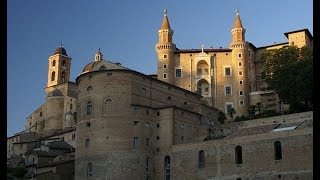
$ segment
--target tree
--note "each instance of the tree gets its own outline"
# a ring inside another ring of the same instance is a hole
[[[312,48],[306,47],[298,48],[295,46],[285,46],[281,48],[273,50],[267,50],[261,54],[261,59],[265,65],[265,71],[266,81],[271,89],[273,89],[278,95],[281,101],[288,104],[291,112],[300,112],[311,108],[313,103],[312,100],[313,78],[313,52]]]
[[[233,108],[232,108],[228,111],[228,114],[231,118],[233,122],[233,118],[236,113],[235,109]]]
[[[249,118],[253,118],[255,114],[257,106],[255,105],[250,105],[248,108],[248,110]]]
[[[226,118],[226,115],[221,111],[219,111],[218,114],[218,121],[221,123],[219,124],[223,124]]]

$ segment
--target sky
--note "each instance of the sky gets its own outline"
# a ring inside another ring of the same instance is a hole
[[[147,0],[119,0],[115,1],[97,0],[93,1],[81,0],[71,0],[67,1],[61,0],[50,1],[36,0],[9,0],[7,4],[7,136],[23,131],[25,127],[26,118],[45,102],[45,88],[47,83],[48,59],[61,44],[66,50],[68,55],[72,58],[70,79],[73,81],[81,73],[84,66],[93,61],[94,55],[100,47],[104,59],[113,62],[119,62],[124,66],[145,74],[156,74],[157,59],[155,45],[158,41],[158,31],[161,26],[164,8],[166,9],[171,28],[174,32],[173,41],[179,49],[200,49],[202,44],[207,48],[211,47],[216,48],[228,48],[231,41],[231,30],[234,22],[236,10],[238,7],[242,23],[246,31],[246,40],[259,47],[288,41],[282,33],[307,28],[313,35],[313,7],[312,0],[270,0],[266,1],[244,0],[180,0],[159,0],[155,1]]]

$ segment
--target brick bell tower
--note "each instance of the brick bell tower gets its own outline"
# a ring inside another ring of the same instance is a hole
[[[68,56],[66,50],[60,45],[54,52],[54,54],[49,57],[48,62],[48,75],[47,88],[53,86],[67,82],[70,80],[70,73],[71,61],[71,57]]]
[[[157,78],[160,80],[167,82],[171,84],[174,84],[174,62],[175,64],[174,57],[174,52],[176,49],[176,45],[172,42],[173,30],[171,30],[167,14],[167,10],[164,10],[164,17],[162,23],[161,29],[159,31],[158,29],[159,41],[155,47],[158,55],[158,59]]]

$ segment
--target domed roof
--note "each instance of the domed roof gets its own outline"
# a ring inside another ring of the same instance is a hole
[[[62,92],[58,89],[56,89],[52,91],[47,94],[47,98],[51,97],[55,97],[64,96]]]
[[[88,64],[84,67],[82,73],[93,71],[105,70],[120,69],[129,69],[120,65],[122,64],[118,63],[114,63],[103,60],[100,61],[95,61]]]
[[[61,46],[59,47],[55,50],[54,55],[58,54],[67,56],[67,53],[65,49]]]

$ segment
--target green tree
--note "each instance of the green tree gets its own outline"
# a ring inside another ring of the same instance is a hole
[[[226,118],[226,115],[221,111],[219,111],[218,114],[218,121],[221,123],[219,124],[223,124]]]
[[[233,118],[236,113],[235,109],[233,108],[232,108],[228,111],[228,114],[231,118],[233,122]]]
[[[298,48],[295,46],[285,46],[281,48],[273,50],[267,50],[261,54],[261,60],[265,62],[266,81],[271,89],[273,89],[278,95],[281,101],[290,105],[290,112],[300,112],[311,108],[313,103],[312,100],[313,78],[313,52],[312,48],[306,47]]]
[[[257,106],[255,105],[251,105],[248,107],[248,111],[249,117],[251,120],[254,116],[256,111]]]

